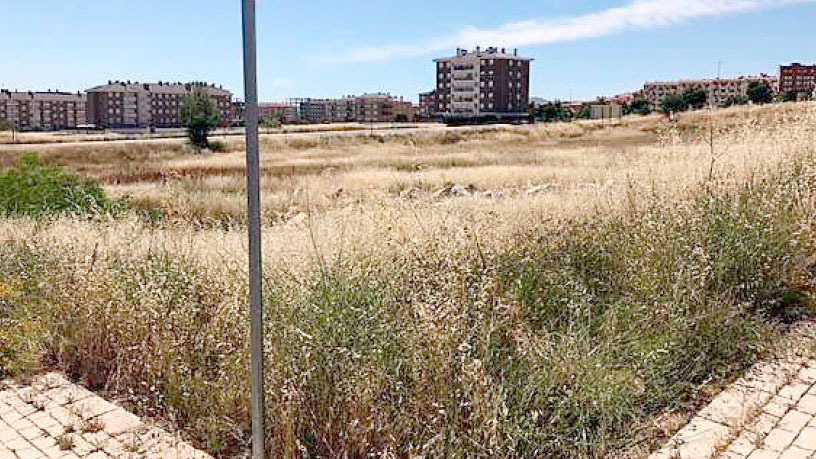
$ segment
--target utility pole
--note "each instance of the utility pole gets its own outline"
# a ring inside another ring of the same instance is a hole
[[[720,60],[718,60],[718,74],[717,78],[718,80],[721,79],[722,69],[722,61]]]
[[[249,254],[249,291],[251,326],[250,340],[251,354],[251,400],[252,422],[252,459],[262,459],[265,454],[265,431],[264,427],[265,409],[264,399],[263,342],[263,318],[261,288],[262,276],[260,201],[259,145],[258,138],[258,117],[256,31],[255,0],[242,0],[243,29],[244,80],[245,88],[246,150]]]

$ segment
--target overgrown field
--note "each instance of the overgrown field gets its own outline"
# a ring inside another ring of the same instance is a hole
[[[266,138],[263,144],[267,427],[272,456],[580,457],[637,456],[647,453],[702,400],[772,348],[782,332],[777,325],[808,315],[815,280],[816,188],[816,105],[791,105],[694,113],[673,124],[659,118],[628,119],[616,127],[595,123],[437,132],[280,139]],[[19,153],[0,153],[9,170],[0,173],[0,183],[23,183],[29,210],[52,200],[33,200],[31,187],[51,189],[56,178],[81,204],[20,213],[14,193],[0,191],[0,374],[16,376],[47,367],[62,369],[96,389],[126,397],[135,411],[171,423],[218,457],[244,454],[249,433],[249,391],[241,146],[232,142],[227,153],[201,156],[160,145],[51,146],[37,161],[66,165],[68,174],[30,160],[17,167]],[[105,192],[82,180],[71,179],[71,172],[98,180]]]

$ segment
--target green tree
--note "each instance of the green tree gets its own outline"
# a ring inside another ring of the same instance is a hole
[[[794,91],[787,91],[783,96],[783,101],[786,102],[790,102],[797,101],[798,99],[798,94]]]
[[[10,120],[4,119],[0,119],[0,131],[10,131],[14,130],[14,125]]]
[[[750,82],[747,93],[748,98],[755,104],[764,104],[771,103],[774,98],[773,90],[764,82]]]
[[[591,119],[592,115],[592,109],[591,104],[587,104],[589,103],[583,105],[577,117],[577,118],[582,119]]]
[[[662,107],[664,112],[668,114],[669,113],[682,111],[686,110],[687,106],[684,99],[681,95],[677,94],[669,94],[665,96],[662,102]]]
[[[651,111],[648,102],[644,97],[640,97],[632,101],[633,102],[624,108],[625,114],[633,114],[648,115]]]
[[[682,99],[686,108],[698,109],[702,108],[706,105],[707,101],[707,96],[706,92],[698,88],[688,88],[682,95]]]
[[[186,96],[181,109],[181,118],[184,125],[187,129],[190,140],[194,147],[201,149],[209,148],[208,133],[218,126],[220,116],[218,108],[214,100],[202,88],[196,88],[190,94]]]
[[[749,101],[750,99],[746,96],[740,96],[736,97],[732,96],[725,100],[724,106],[728,107],[738,105],[746,105]]]

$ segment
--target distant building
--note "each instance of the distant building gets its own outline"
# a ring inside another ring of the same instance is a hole
[[[630,105],[638,98],[642,97],[642,93],[639,91],[637,92],[631,92],[619,94],[611,96],[601,98],[611,103],[626,106]]]
[[[789,65],[780,67],[779,89],[781,93],[787,94],[792,93],[803,95],[809,95],[816,90],[816,65],[803,65],[798,63],[794,63]]]
[[[260,120],[269,120],[277,118],[284,122],[294,120],[295,114],[295,109],[290,104],[284,103],[259,103],[259,116]]]
[[[289,104],[296,120],[313,123],[330,122],[392,122],[400,119],[413,120],[415,116],[415,109],[411,102],[395,98],[385,92],[358,96],[348,96],[337,99],[290,99]]]
[[[436,113],[436,107],[437,103],[436,98],[436,90],[419,94],[419,115],[426,118],[433,117]]]
[[[436,59],[436,113],[444,117],[453,118],[481,118],[485,117],[506,118],[516,118],[528,115],[530,75],[530,58],[518,56],[515,49],[511,55],[505,49],[491,48],[484,50],[478,48],[472,52],[458,48],[456,56]]]
[[[56,130],[76,127],[85,124],[87,119],[86,95],[79,93],[55,92],[14,92],[6,90],[0,90],[0,120],[8,121],[19,129]]]
[[[779,78],[767,75],[759,76],[748,76],[730,79],[714,79],[684,80],[672,82],[649,82],[645,84],[643,94],[652,110],[656,110],[662,107],[663,100],[670,94],[681,94],[690,89],[698,89],[706,92],[708,105],[721,106],[725,105],[731,100],[747,96],[750,84],[756,82],[766,83],[774,92],[779,90]]]
[[[181,110],[185,97],[200,88],[214,99],[220,112],[222,124],[228,124],[232,119],[232,95],[230,91],[203,83],[166,83],[110,82],[106,85],[98,86],[87,90],[88,98],[88,121],[99,126],[115,128],[153,127],[172,128],[182,127]]]
[[[240,100],[232,101],[231,114],[232,124],[238,126],[244,125],[245,121],[245,111],[246,105],[244,101]]]

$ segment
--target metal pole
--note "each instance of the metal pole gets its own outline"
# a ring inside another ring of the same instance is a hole
[[[251,388],[252,432],[252,458],[257,459],[263,458],[265,453],[264,440],[265,435],[264,424],[265,407],[264,400],[263,357],[263,319],[261,289],[262,272],[261,259],[260,184],[259,161],[257,75],[255,0],[242,0],[243,18],[245,101],[247,172],[249,253],[249,294],[251,314]]]

